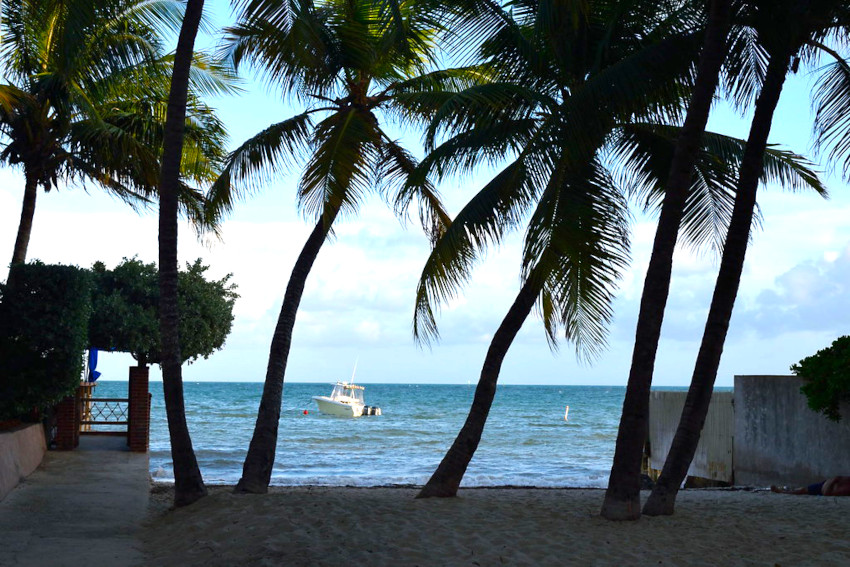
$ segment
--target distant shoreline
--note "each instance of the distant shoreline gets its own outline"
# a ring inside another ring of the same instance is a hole
[[[269,488],[271,492],[294,489],[319,490],[323,489],[404,490],[420,490],[423,485],[405,484],[363,485],[323,485],[319,484],[285,485],[270,484]],[[509,490],[584,491],[605,491],[605,487],[561,486],[507,485],[494,485],[490,486],[462,486],[460,491],[493,490]],[[729,486],[727,487],[707,487],[683,489],[689,492],[696,491],[742,492],[770,492],[770,487],[740,486]],[[151,494],[169,493],[173,492],[174,482],[170,480],[151,480]],[[235,485],[228,483],[208,483],[204,483],[208,489],[232,491]],[[648,495],[649,490],[642,491]]]

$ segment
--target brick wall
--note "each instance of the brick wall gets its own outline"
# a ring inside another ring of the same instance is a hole
[[[147,452],[149,448],[150,412],[149,371],[148,367],[136,367],[130,367],[129,378],[129,405],[128,444],[131,451],[136,452]]]
[[[72,450],[78,446],[79,442],[79,424],[80,420],[79,409],[79,394],[75,392],[75,395],[66,397],[55,407],[56,427],[55,445],[57,450]]]

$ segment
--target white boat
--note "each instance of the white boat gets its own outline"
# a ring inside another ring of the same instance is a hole
[[[325,414],[347,417],[359,417],[363,415],[365,406],[364,397],[364,387],[359,385],[345,382],[337,382],[334,387],[330,396],[313,396],[312,398],[317,404],[319,411]]]
[[[337,381],[330,396],[313,396],[312,398],[317,404],[319,411],[325,414],[346,417],[359,417],[365,415],[381,415],[381,408],[364,405],[364,387],[353,383],[357,367],[356,360],[350,382]]]

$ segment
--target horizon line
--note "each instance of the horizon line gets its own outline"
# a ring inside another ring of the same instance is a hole
[[[476,386],[478,383],[446,382],[358,382],[358,384],[366,386],[371,385],[395,385],[428,386]],[[497,386],[535,386],[558,387],[606,387],[627,388],[622,384],[577,384],[517,383],[501,383]],[[265,381],[247,380],[188,380],[184,379],[182,383],[229,384],[263,384]],[[283,385],[290,384],[334,384],[336,381],[288,381]],[[683,388],[687,389],[690,385],[653,385],[652,388]],[[103,382],[129,382],[125,379],[104,378],[99,381]],[[151,379],[149,383],[162,383],[162,379]],[[715,386],[715,389],[732,388],[734,386]]]

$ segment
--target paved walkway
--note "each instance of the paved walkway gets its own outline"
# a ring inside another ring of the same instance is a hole
[[[83,565],[115,567],[144,565],[144,558],[136,535],[146,514],[150,483],[148,454],[128,452],[124,437],[92,437],[82,436],[78,450],[66,452],[49,451],[39,468],[0,502],[0,567],[77,567]]]

